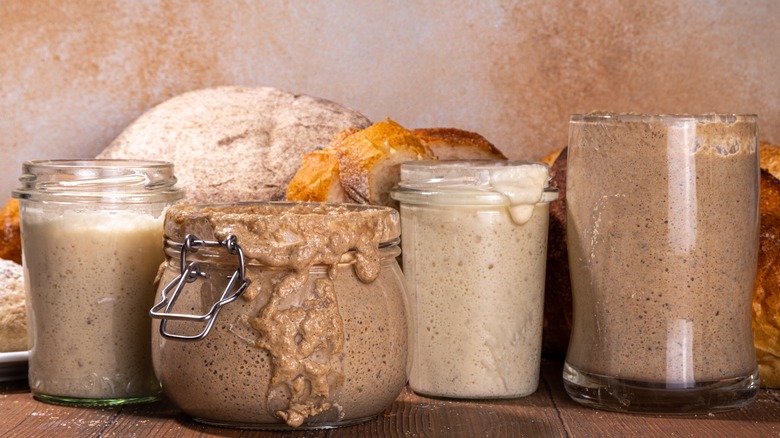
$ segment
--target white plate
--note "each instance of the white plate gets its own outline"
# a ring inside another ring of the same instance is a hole
[[[0,382],[19,380],[23,380],[27,378],[28,368],[28,351],[21,351],[19,352],[14,352],[0,353]]]

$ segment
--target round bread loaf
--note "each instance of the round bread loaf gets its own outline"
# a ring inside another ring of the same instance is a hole
[[[186,190],[186,201],[197,203],[232,202],[270,199],[284,189],[300,165],[300,156],[325,145],[341,130],[354,127],[364,128],[370,125],[370,121],[358,112],[327,100],[266,87],[217,87],[188,92],[166,101],[147,111],[121,133],[98,157],[109,159],[150,159],[170,161],[174,163],[180,186]]]
[[[28,349],[27,324],[25,297],[22,266],[12,261],[0,259],[0,352],[23,351]]]

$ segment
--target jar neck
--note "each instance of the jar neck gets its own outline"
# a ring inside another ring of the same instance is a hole
[[[48,202],[89,203],[99,202],[108,203],[137,203],[172,202],[183,197],[183,191],[175,187],[177,181],[172,163],[160,161],[128,160],[40,160],[25,162],[22,167],[22,175],[19,179],[23,187],[13,191],[13,197],[27,200]]]

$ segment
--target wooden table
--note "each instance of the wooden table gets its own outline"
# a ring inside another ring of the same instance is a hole
[[[780,390],[762,390],[756,401],[746,408],[724,413],[689,416],[657,416],[621,414],[590,409],[572,402],[564,391],[561,379],[561,362],[544,360],[540,388],[530,397],[511,400],[470,402],[434,399],[418,396],[406,389],[388,411],[374,420],[354,426],[322,431],[268,432],[214,428],[195,423],[167,400],[151,404],[99,409],[63,407],[41,403],[32,398],[26,381],[0,383],[0,437],[201,437],[210,436],[233,437],[370,437],[374,436],[425,437],[523,437],[613,437],[646,436],[759,437],[780,436]]]

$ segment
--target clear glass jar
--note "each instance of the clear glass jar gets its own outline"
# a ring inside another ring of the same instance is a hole
[[[19,201],[25,284],[30,321],[29,386],[35,398],[50,403],[95,406],[115,405],[156,400],[161,394],[161,389],[152,369],[149,321],[146,311],[154,299],[155,278],[163,257],[162,225],[165,209],[184,194],[174,186],[176,182],[172,163],[149,161],[98,160],[51,160],[26,162],[23,166],[22,187],[12,193]]]
[[[757,260],[759,235],[757,118],[753,116],[703,115],[699,116],[592,114],[571,116],[567,176],[567,236],[573,292],[573,328],[563,373],[565,388],[574,400],[592,407],[621,411],[655,413],[702,413],[740,407],[750,402],[758,392],[758,374],[752,336],[751,307]]]
[[[540,368],[549,202],[557,198],[557,190],[548,188],[549,172],[546,164],[514,161],[420,161],[401,164],[401,180],[391,196],[400,202],[404,254],[403,261],[412,314],[410,387],[416,392],[427,395],[460,398],[504,398],[525,396],[537,390]]]
[[[397,245],[400,231],[397,211],[382,207],[279,203],[249,203],[212,206],[174,206],[166,216],[167,262],[160,284],[159,303],[154,307],[153,354],[155,369],[169,398],[195,420],[212,425],[260,429],[314,429],[335,427],[363,422],[387,410],[406,384],[408,325],[403,275],[395,258],[401,253]],[[199,278],[189,284],[186,278]]]

